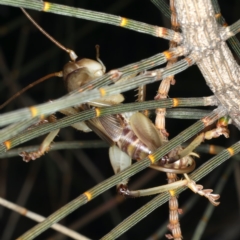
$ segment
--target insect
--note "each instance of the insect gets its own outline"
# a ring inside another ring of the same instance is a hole
[[[77,123],[72,126],[75,128],[87,132],[91,129],[112,146],[109,152],[111,163],[115,173],[116,174],[125,169],[131,165],[131,159],[140,160],[150,154],[162,144],[161,138],[155,127],[149,119],[139,112],[132,112],[128,113],[107,116],[93,119],[86,122]],[[68,92],[78,89],[86,84],[91,84],[91,81],[103,75],[106,71],[105,67],[99,58],[99,46],[97,46],[97,58],[98,62],[90,59],[86,59],[76,60],[77,56],[72,50],[67,50],[70,54],[72,60],[65,65],[62,73]],[[171,160],[166,154],[160,161],[160,166],[154,165],[152,167],[161,171],[176,173],[187,173],[192,171],[195,167],[195,163],[193,159],[189,157],[183,160],[175,159],[172,163],[177,160],[179,161],[183,161],[183,163],[174,163],[172,167],[168,164]],[[97,99],[82,105],[61,110],[62,113],[66,115],[70,115],[82,110],[86,110],[94,106],[98,107],[109,106],[122,102],[124,100],[123,95],[119,94],[105,98]],[[38,150],[33,152],[22,152],[20,154],[26,162],[41,157],[50,147],[50,145],[56,135],[58,134],[59,130],[55,130],[48,135],[43,142]],[[129,196],[141,196],[140,192],[137,195],[128,190],[127,185],[127,180],[123,180],[118,186],[119,193]],[[51,38],[45,31],[41,29],[27,13],[24,9],[22,9],[24,13],[47,37]],[[127,81],[127,79],[120,79],[120,81]],[[52,41],[56,44],[56,39]],[[187,156],[190,152],[185,153]]]

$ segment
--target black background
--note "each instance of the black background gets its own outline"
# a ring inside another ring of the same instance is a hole
[[[21,195],[25,200],[20,204],[33,211],[42,215],[47,216],[88,189],[100,182],[99,178],[106,179],[113,174],[108,158],[108,148],[98,148],[100,149],[70,150],[48,153],[40,159],[27,164],[19,157],[0,160],[0,196],[16,203]],[[51,72],[60,71],[62,67],[69,59],[66,53],[59,49],[36,29],[26,18],[19,9],[0,5],[0,102],[4,101],[26,85]],[[101,59],[109,70],[149,57],[168,48],[168,41],[114,26],[87,21],[48,13],[28,11],[44,29],[60,42],[77,53],[79,57],[84,57],[95,59],[95,45],[99,43]],[[215,210],[201,239],[238,239],[240,235],[239,228],[239,201],[236,188],[236,176],[232,173],[221,195],[221,204]],[[170,27],[170,21],[162,15],[156,7],[148,0],[116,1],[107,0],[103,1],[84,0],[78,1],[54,1],[58,3],[122,16],[155,25]],[[121,221],[154,197],[143,197],[145,198],[129,199],[98,216],[76,230],[92,239],[98,239],[103,236]],[[49,101],[61,97],[66,91],[61,79],[54,78],[33,88],[2,110],[4,112]],[[169,95],[171,97],[198,97],[212,95],[197,67],[195,66],[176,76],[176,84],[172,86]],[[120,239],[145,239],[155,232],[168,218],[168,206],[165,204],[123,235]],[[22,216],[17,220],[10,210],[0,208],[0,239],[14,239],[31,227],[36,224]],[[107,192],[107,195],[101,196],[76,211],[63,220],[63,224],[68,226],[76,221],[85,221],[92,211],[94,217],[97,213],[97,208],[104,205],[110,206],[111,200],[116,194],[114,188]],[[181,221],[184,239],[191,239],[195,229],[208,203],[207,199],[200,198],[190,211]],[[227,20],[228,24],[235,22],[240,17],[239,6],[239,1],[228,1],[224,0],[219,2],[223,15]],[[94,133],[85,134],[72,129],[68,128],[61,131],[55,141],[70,140],[87,140],[98,139]],[[167,119],[167,128],[172,138],[195,121],[189,120],[177,120]],[[210,142],[219,145],[228,146],[240,139],[237,128],[231,127],[231,138],[227,140],[223,137]],[[165,183],[166,175],[159,173],[155,178],[142,186],[143,189]],[[158,83],[147,87],[147,100],[153,99],[158,87]],[[48,230],[36,239],[59,239],[54,231]],[[187,190],[179,197],[180,207],[194,194]],[[85,163],[91,161],[101,175],[96,174],[91,166],[85,168],[77,159]],[[127,102],[134,101],[135,92],[124,93]],[[137,181],[151,170],[147,170],[131,178],[131,182]],[[212,186],[208,186],[209,176],[200,181],[207,188],[214,188],[218,178]],[[201,158],[196,161],[200,164],[211,157],[206,154],[201,154]],[[43,138],[39,138],[23,145],[39,144]],[[228,162],[219,168],[220,173],[228,166]],[[31,190],[23,190],[23,186],[29,186],[33,184]],[[13,234],[6,237],[6,232]],[[236,163],[235,173],[239,167]]]

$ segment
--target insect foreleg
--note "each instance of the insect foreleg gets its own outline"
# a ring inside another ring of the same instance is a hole
[[[57,135],[59,133],[60,129],[57,129],[49,133],[42,143],[37,151],[29,152],[21,152],[19,155],[22,157],[25,162],[29,162],[30,160],[34,160],[40,157],[46,153],[49,149],[52,142]],[[49,118],[49,122],[55,122],[56,120],[55,116],[51,115]]]

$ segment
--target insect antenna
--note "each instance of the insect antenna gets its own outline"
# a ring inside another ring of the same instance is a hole
[[[75,61],[77,58],[78,57],[74,51],[65,47],[50,35],[39,25],[35,22],[33,18],[27,13],[25,9],[21,8],[20,8],[25,15],[36,27],[40,31],[49,39],[56,45],[60,48],[68,53],[72,61]],[[100,63],[102,64],[101,61]]]
[[[49,74],[41,78],[30,84],[15,94],[10,98],[2,104],[0,105],[0,109],[2,109],[3,108],[13,100],[29,89],[38,84],[52,77],[61,77],[63,76],[62,71],[58,72],[57,72]]]
[[[56,45],[60,48],[68,53],[72,61],[75,61],[77,58],[78,57],[74,51],[65,47],[60,43],[56,40],[44,30],[41,26],[37,24],[33,18],[29,15],[25,9],[21,8],[20,8],[24,14],[36,27],[38,29],[49,39]],[[33,83],[30,84],[15,94],[10,98],[2,104],[0,105],[0,109],[2,109],[3,108],[13,100],[29,89],[38,84],[52,77],[61,77],[63,76],[62,71],[58,72],[57,72],[49,74],[37,80]],[[104,65],[99,58],[99,47],[100,46],[96,47],[97,51],[97,59],[103,67],[105,70],[105,66]]]
[[[98,62],[102,65],[103,71],[104,73],[106,70],[106,68],[102,61],[100,59],[100,46],[98,45],[95,46],[96,50],[96,58]]]

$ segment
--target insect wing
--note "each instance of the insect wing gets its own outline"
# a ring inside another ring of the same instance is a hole
[[[110,116],[105,116],[97,118],[87,121],[87,125],[101,138],[106,141],[111,145],[119,140],[122,134],[123,130],[123,125],[121,119],[116,115],[108,115]]]
[[[111,139],[99,120],[99,118],[95,118],[97,119],[93,119],[85,122],[90,129],[96,133],[99,137],[110,145],[113,145],[114,143],[113,139]]]
[[[122,134],[123,130],[124,123],[123,122],[118,115],[110,115],[108,116],[100,117],[99,120],[101,123],[105,131],[110,138],[115,142],[119,141],[120,138]]]
[[[122,171],[131,165],[132,161],[130,157],[125,152],[121,151],[118,147],[114,145],[109,148],[109,155],[111,163],[112,166],[115,173],[116,174]]]
[[[158,147],[162,145],[162,142],[160,136],[157,131],[157,130],[151,121],[145,116],[141,113],[140,112],[136,112],[130,117],[129,122],[130,125],[132,129],[137,136],[143,143],[147,145],[148,148],[152,151],[156,150]]]
[[[116,174],[122,171],[131,165],[132,161],[129,155],[128,155],[124,152],[120,150],[117,146],[114,145],[109,148],[109,155],[111,164],[113,168],[115,174]],[[118,186],[124,184],[122,185],[127,185],[128,181],[128,179],[123,179],[118,185]]]

